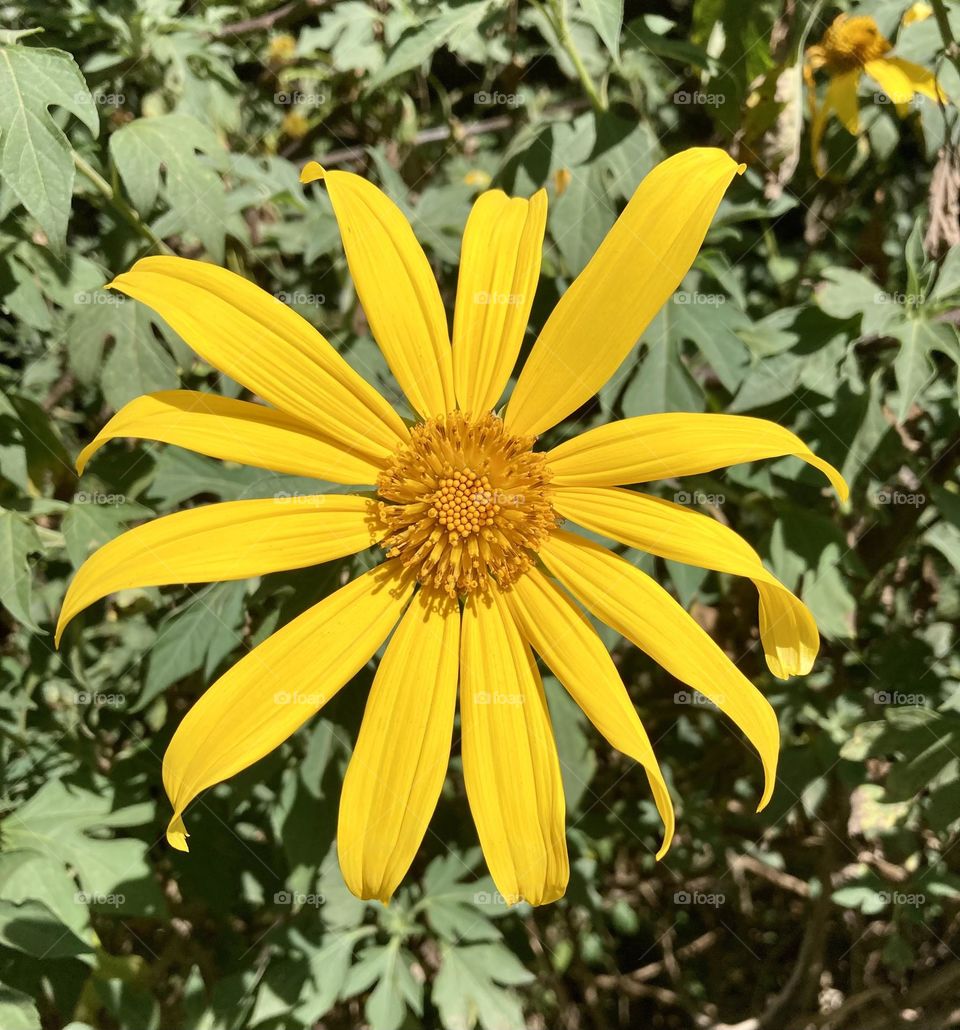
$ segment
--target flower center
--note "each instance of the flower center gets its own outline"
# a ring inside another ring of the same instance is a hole
[[[842,72],[861,67],[870,61],[881,57],[891,49],[891,45],[881,33],[874,19],[868,16],[852,17],[841,15],[834,20],[825,33],[821,43],[825,64],[829,71]]]
[[[532,452],[533,438],[507,434],[501,419],[491,414],[471,420],[458,411],[417,424],[411,431],[411,441],[397,452],[378,480],[379,517],[387,531],[381,544],[390,558],[398,558],[415,573],[420,583],[455,596],[488,587],[490,576],[501,585],[508,585],[530,567],[535,552],[558,521],[549,501],[549,472],[544,455]]]

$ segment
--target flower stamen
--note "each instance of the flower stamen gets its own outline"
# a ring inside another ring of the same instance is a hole
[[[544,455],[532,452],[533,438],[507,434],[502,420],[490,413],[475,420],[458,411],[413,426],[410,443],[401,448],[378,479],[379,516],[387,531],[381,545],[391,558],[398,558],[415,573],[420,583],[454,596],[486,588],[490,577],[507,586],[531,566],[534,553],[558,521],[549,501],[549,472]]]

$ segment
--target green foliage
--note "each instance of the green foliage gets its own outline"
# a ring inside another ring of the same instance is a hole
[[[950,160],[957,161],[957,106],[924,103],[902,118],[864,83],[860,140],[832,121],[825,142],[830,175],[819,180],[811,169],[799,57],[837,12],[833,7],[717,0],[639,6],[611,0],[183,4],[170,0],[46,5],[10,0],[0,38],[0,1028],[291,1030],[305,1026],[509,1030],[526,1026],[878,1030],[955,1025],[960,807],[960,482],[957,475],[960,258]],[[301,189],[297,171],[309,158],[369,175],[407,212],[452,305],[461,232],[480,181],[521,195],[547,187],[551,213],[528,345],[645,174],[663,157],[693,145],[721,145],[749,165],[723,203],[694,268],[608,385],[543,444],[609,419],[667,410],[738,412],[777,420],[842,469],[853,495],[839,508],[816,473],[787,458],[650,487],[664,497],[701,507],[735,527],[815,613],[825,639],[813,674],[786,684],[771,680],[759,650],[753,585],[629,552],[673,591],[774,704],[784,745],[775,800],[757,816],[759,764],[719,714],[601,627],[658,752],[678,807],[678,841],[657,864],[660,827],[644,775],[607,747],[555,680],[544,678],[563,768],[572,877],[567,897],[548,909],[507,908],[484,869],[463,788],[459,745],[421,854],[391,906],[359,902],[345,890],[333,846],[340,787],[362,715],[372,665],[282,748],[194,804],[188,856],[167,847],[161,761],[172,732],[192,702],[243,653],[377,558],[374,552],[310,570],[235,583],[122,591],[77,617],[56,652],[52,632],[68,579],[93,549],[145,518],[212,501],[320,491],[329,485],[231,465],[161,445],[117,441],[100,450],[79,482],[72,461],[117,408],[139,394],[181,386],[242,396],[145,307],[102,288],[143,254],[172,253],[217,262],[252,279],[310,320],[401,409],[404,402],[365,326],[324,191]],[[959,12],[897,29],[908,0],[875,0],[855,9],[875,15],[901,56],[935,69],[954,100],[960,88],[943,27],[960,39]]]

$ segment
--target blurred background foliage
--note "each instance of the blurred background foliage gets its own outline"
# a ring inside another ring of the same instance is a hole
[[[0,1028],[219,1030],[359,1027],[532,1028],[623,1027],[872,1030],[960,1026],[960,694],[960,522],[957,316],[960,312],[957,107],[926,102],[900,115],[864,81],[860,139],[830,123],[823,180],[811,170],[801,59],[839,9],[805,0],[708,0],[495,2],[491,0],[296,0],[224,4],[170,0],[68,0],[56,5],[0,0],[0,777]],[[406,884],[389,907],[356,901],[343,886],[332,845],[339,788],[372,674],[370,668],[286,745],[194,806],[190,856],[168,849],[159,762],[175,726],[195,698],[244,651],[314,602],[373,556],[256,581],[120,593],[78,617],[57,654],[51,632],[67,580],[92,549],[145,517],[215,500],[317,491],[317,483],[222,464],[170,447],[117,442],[101,451],[78,482],[72,460],[117,408],[138,394],[182,385],[237,396],[240,388],[205,365],[148,310],[99,288],[145,253],[170,252],[225,264],[291,304],[393,398],[398,395],[357,305],[325,192],[300,188],[297,169],[310,157],[371,176],[405,209],[452,301],[461,231],[473,196],[489,183],[523,195],[546,185],[551,206],[534,330],[590,255],[643,175],[663,156],[703,143],[726,147],[750,166],[729,192],[693,270],[609,385],[554,436],[613,417],[666,410],[748,412],[785,424],[843,470],[854,491],[843,508],[792,458],[657,487],[664,496],[695,504],[743,532],[815,612],[825,641],[813,674],[784,684],[770,678],[757,645],[755,593],[751,584],[631,553],[671,588],[771,700],[782,721],[783,759],[774,802],[758,817],[759,763],[717,711],[606,633],[674,789],[679,837],[664,861],[654,862],[660,829],[643,775],[604,745],[553,681],[547,683],[567,789],[572,878],[567,898],[545,909],[505,908],[486,875],[464,797],[457,746],[438,813]],[[905,0],[862,2],[902,55],[934,69],[956,100],[960,14],[937,2],[904,27]]]

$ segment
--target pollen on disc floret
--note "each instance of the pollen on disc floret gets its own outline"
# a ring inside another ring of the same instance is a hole
[[[424,586],[435,588],[453,597],[486,587],[491,576],[501,585],[508,585],[529,568],[538,547],[558,521],[549,501],[549,471],[544,455],[532,451],[533,438],[509,435],[501,419],[490,413],[476,419],[458,411],[422,422],[411,428],[411,440],[397,452],[378,480],[379,517],[387,532],[381,544],[390,558],[399,558]]]

